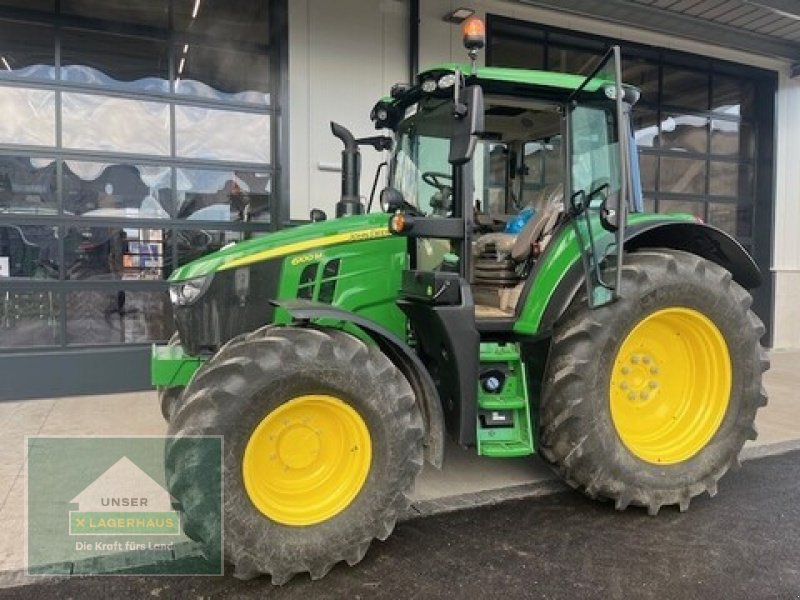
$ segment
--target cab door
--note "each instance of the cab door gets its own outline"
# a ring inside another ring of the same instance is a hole
[[[625,97],[627,92],[621,84],[620,47],[614,46],[609,50],[595,69],[572,94],[567,103],[566,116],[568,169],[566,179],[573,226],[584,249],[583,258],[589,302],[592,307],[602,306],[617,299],[620,290],[623,255],[620,251],[623,245],[625,225],[632,191],[628,118],[630,106]]]

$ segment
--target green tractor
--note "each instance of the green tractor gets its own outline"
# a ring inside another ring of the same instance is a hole
[[[693,496],[716,493],[718,480],[734,465],[745,440],[756,438],[755,414],[767,401],[760,380],[769,363],[760,342],[765,328],[752,311],[749,290],[761,284],[761,274],[751,257],[727,234],[688,215],[644,214],[629,113],[639,92],[621,83],[619,49],[614,46],[590,76],[474,66],[482,37],[465,35],[472,64],[437,66],[420,74],[415,85],[397,85],[371,112],[375,126],[393,134],[359,139],[334,123],[332,132],[344,142],[341,196],[335,220],[313,210],[312,223],[237,243],[177,269],[169,281],[177,332],[170,344],[153,348],[152,373],[173,440],[166,447],[169,492],[183,509],[186,532],[202,542],[220,544],[239,578],[268,573],[277,585],[304,571],[320,579],[338,562],[359,563],[374,538],[385,540],[409,505],[409,495],[424,461],[442,467],[446,436],[484,456],[502,458],[540,454],[569,485],[593,498],[608,499],[620,510],[635,504],[655,515],[665,504],[687,509]],[[217,535],[202,485],[209,478],[198,452],[179,440],[202,435],[224,436],[224,542]],[[363,206],[358,189],[361,145],[392,151],[380,207]]]

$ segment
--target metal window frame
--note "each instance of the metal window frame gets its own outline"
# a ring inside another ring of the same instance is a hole
[[[60,345],[0,348],[0,356],[30,352],[39,355],[67,355],[77,350],[93,349],[91,344],[67,344],[67,292],[88,290],[167,291],[168,281],[144,280],[73,281],[65,278],[63,232],[70,227],[112,227],[138,229],[229,231],[247,233],[264,233],[288,225],[289,183],[285,175],[288,162],[288,29],[286,0],[269,0],[268,44],[226,43],[233,50],[266,54],[269,58],[269,105],[230,100],[209,99],[174,93],[176,73],[175,55],[179,45],[185,42],[214,47],[221,42],[205,36],[172,30],[173,0],[169,0],[168,29],[164,31],[142,25],[130,25],[63,15],[58,1],[52,14],[23,9],[0,8],[0,19],[50,26],[54,33],[55,79],[37,79],[11,76],[0,79],[0,87],[29,88],[55,92],[55,146],[37,146],[21,144],[0,144],[0,156],[25,156],[54,159],[56,164],[56,215],[0,214],[0,225],[35,226],[53,226],[59,231],[58,255],[60,271],[58,280],[36,280],[11,278],[0,280],[0,292],[29,293],[51,292],[58,297]],[[62,93],[76,93],[164,103],[170,107],[170,151],[164,156],[63,148]],[[63,176],[65,160],[170,167],[171,204],[167,219],[130,219],[65,215],[64,209]],[[61,80],[61,61],[62,30],[93,31],[166,41],[168,48],[169,92],[144,92],[140,90],[97,86]],[[175,218],[178,169],[237,171],[269,174],[273,203],[270,222],[249,222],[205,221]],[[270,120],[270,163],[177,157],[175,111],[178,106],[267,115]],[[146,348],[148,343],[100,344],[99,349],[117,351],[132,348]],[[171,253],[173,264],[177,264],[178,248],[176,236],[172,236],[171,247],[164,250]]]

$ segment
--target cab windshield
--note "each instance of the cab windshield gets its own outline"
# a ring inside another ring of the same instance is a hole
[[[501,217],[513,215],[527,207],[539,207],[543,200],[564,178],[564,157],[562,145],[561,121],[556,105],[499,97],[486,97],[486,131],[479,141],[472,159],[473,190],[472,205],[477,212]],[[402,193],[404,200],[428,216],[453,216],[452,168],[448,161],[453,123],[452,101],[432,98],[421,102],[397,128],[395,149],[390,170],[390,184]]]

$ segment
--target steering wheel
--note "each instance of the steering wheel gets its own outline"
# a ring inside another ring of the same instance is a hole
[[[452,188],[452,175],[447,173],[439,172],[434,172],[423,172],[421,177],[424,182],[442,192],[446,188]],[[446,179],[450,181],[450,184],[445,184],[440,181],[440,179]]]

